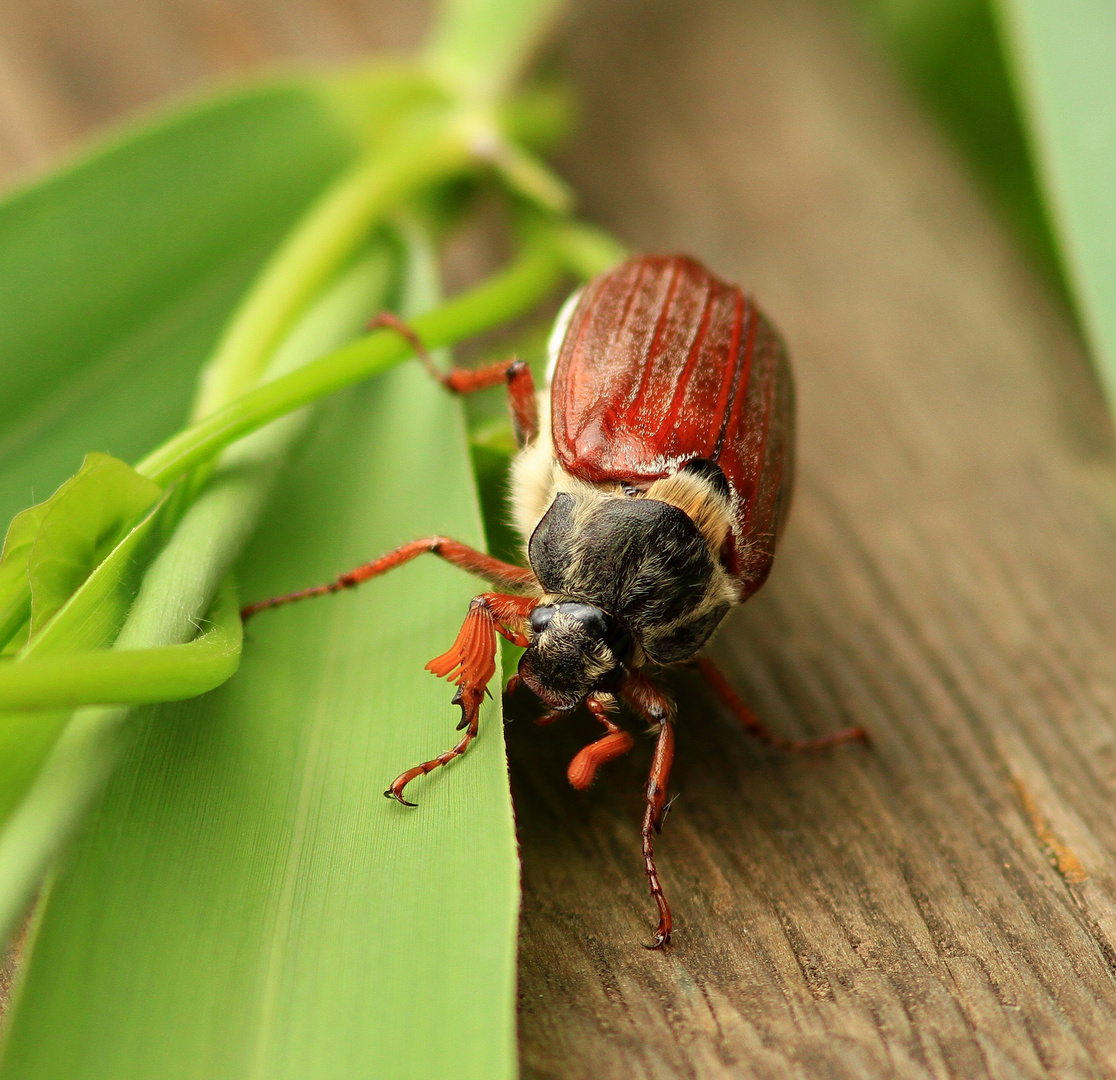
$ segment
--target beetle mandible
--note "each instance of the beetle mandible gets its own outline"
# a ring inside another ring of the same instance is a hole
[[[734,605],[749,598],[766,580],[790,502],[794,467],[794,398],[791,372],[780,336],[749,298],[688,256],[636,256],[591,281],[564,304],[551,335],[548,386],[536,394],[529,366],[518,360],[441,374],[408,326],[389,314],[373,321],[406,335],[433,376],[454,393],[466,393],[505,382],[520,448],[511,473],[511,508],[530,566],[514,566],[446,537],[418,539],[324,584],[245,607],[244,619],[270,607],[355,586],[429,551],[505,590],[475,596],[454,645],[426,668],[456,684],[463,736],[453,748],[402,773],[383,794],[403,804],[408,783],[461,755],[477,735],[480,706],[494,671],[498,633],[525,650],[508,688],[521,681],[550,708],[547,721],[584,703],[606,732],[574,757],[567,774],[574,788],[587,789],[601,766],[628,751],[635,741],[613,718],[622,701],[658,730],[642,821],[642,854],[659,921],[651,949],[669,943],[673,921],[655,865],[654,840],[669,806],[666,793],[674,750],[673,705],[647,672],[651,668],[692,662],[747,729],[771,746],[814,750],[865,736],[857,727],[814,740],[788,740],[770,734],[700,651]]]

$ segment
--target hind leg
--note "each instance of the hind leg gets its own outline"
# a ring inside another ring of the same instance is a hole
[[[412,345],[420,361],[432,377],[453,393],[466,394],[502,384],[507,384],[509,405],[520,446],[532,441],[538,433],[537,397],[530,368],[524,361],[514,358],[497,362],[478,369],[453,368],[446,372],[439,371],[421,340],[410,326],[389,311],[374,317],[368,329],[385,328],[395,330]]]

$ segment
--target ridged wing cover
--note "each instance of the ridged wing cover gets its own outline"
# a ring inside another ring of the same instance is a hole
[[[742,580],[745,599],[763,583],[770,569],[778,534],[789,507],[794,461],[794,403],[792,378],[781,338],[750,299],[688,257],[676,256],[638,256],[588,283],[576,305],[558,356],[552,381],[552,426],[555,451],[565,471],[590,482],[646,483],[673,473],[695,456],[715,461],[725,473],[733,493],[735,530],[724,556],[727,567]]]

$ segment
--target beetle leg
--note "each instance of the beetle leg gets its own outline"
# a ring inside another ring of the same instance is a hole
[[[658,906],[659,920],[653,943],[646,948],[657,949],[670,943],[672,925],[671,911],[664,895],[654,858],[654,834],[661,831],[662,823],[666,810],[670,807],[665,795],[674,754],[673,723],[668,719],[661,724],[646,790],[646,804],[641,831],[643,856],[651,894]]]
[[[659,922],[653,942],[648,948],[657,949],[669,943],[671,935],[672,915],[664,895],[654,858],[654,834],[661,832],[664,819],[671,806],[666,794],[674,752],[674,739],[672,719],[673,703],[642,671],[631,671],[622,684],[621,693],[625,700],[642,715],[658,727],[658,737],[646,790],[646,806],[641,830],[643,858],[651,892],[659,910]]]
[[[863,728],[852,727],[824,736],[808,739],[790,739],[773,734],[755,714],[740,699],[718,668],[706,657],[696,657],[694,662],[710,686],[748,732],[765,744],[777,749],[793,751],[815,751],[853,741],[869,742],[869,736]]]
[[[477,734],[480,701],[483,697],[483,692],[474,700],[460,691],[454,697],[454,702],[461,705],[464,723],[468,724],[465,733],[455,746],[432,759],[415,766],[400,774],[384,792],[385,797],[394,799],[402,805],[414,808],[417,804],[406,799],[403,794],[405,788],[414,779],[421,775],[425,775],[437,767],[445,764],[464,753]]]
[[[584,790],[591,785],[599,768],[630,750],[634,744],[634,738],[612,721],[608,714],[608,704],[603,695],[586,698],[587,709],[606,727],[607,734],[579,751],[571,761],[567,774],[569,782],[575,789]]]
[[[534,441],[538,434],[539,427],[538,410],[538,402],[530,366],[524,361],[515,358],[506,366],[505,375],[508,391],[508,400],[518,444],[523,446]]]
[[[436,375],[440,382],[454,393],[465,394],[505,383],[507,387],[509,404],[518,445],[522,446],[534,440],[538,433],[538,408],[533,378],[529,365],[524,361],[514,357],[509,360],[502,360],[478,369],[452,368],[449,373]]]
[[[661,689],[639,670],[633,670],[628,673],[621,687],[621,694],[630,706],[656,727],[673,716],[674,706],[672,702]]]
[[[488,684],[495,672],[496,634],[499,633],[515,644],[526,645],[525,618],[537,602],[531,598],[492,594],[483,594],[474,598],[455,642],[447,652],[429,662],[426,666],[432,673],[458,685],[452,702],[460,706],[462,715],[457,729],[466,732],[455,746],[434,758],[413,767],[400,774],[384,792],[385,796],[407,806],[416,805],[403,797],[404,789],[413,779],[449,762],[464,753],[478,733],[480,707]]]
[[[516,358],[496,362],[477,369],[451,368],[447,373],[439,370],[419,337],[411,327],[391,312],[383,312],[370,321],[368,329],[386,328],[394,330],[407,340],[430,375],[450,391],[459,394],[466,394],[506,383],[508,389],[509,403],[518,442],[521,446],[534,440],[538,432],[537,401],[532,374],[526,362]]]
[[[426,552],[435,554],[454,565],[494,583],[513,588],[538,587],[532,570],[511,565],[456,541],[441,536],[413,541],[339,576],[332,582],[308,588],[248,605],[241,612],[242,619],[246,620],[261,611],[304,599],[333,593],[356,586],[399,566]]]

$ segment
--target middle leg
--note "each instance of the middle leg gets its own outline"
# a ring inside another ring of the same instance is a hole
[[[502,586],[512,588],[538,588],[534,573],[530,569],[509,564],[457,541],[443,537],[431,537],[410,542],[372,561],[339,576],[333,581],[251,604],[242,609],[241,617],[245,621],[262,611],[301,600],[330,594],[351,588],[400,566],[424,553],[432,553],[464,570]]]

